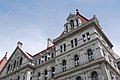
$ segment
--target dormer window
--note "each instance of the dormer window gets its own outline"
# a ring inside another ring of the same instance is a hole
[[[41,59],[38,59],[38,64],[42,63],[41,62]]]
[[[47,55],[45,55],[45,63],[47,60]]]
[[[78,18],[77,20],[76,18],[76,22],[77,28],[79,25]]]
[[[66,25],[65,24],[66,32],[68,32],[68,26]]]
[[[55,57],[54,56],[53,52],[52,54],[51,52],[51,58]]]
[[[41,61],[43,64],[44,58],[44,56],[41,56]]]
[[[49,61],[50,59],[50,53],[47,53],[47,57]]]
[[[74,21],[72,20],[70,20],[71,29],[74,29]]]

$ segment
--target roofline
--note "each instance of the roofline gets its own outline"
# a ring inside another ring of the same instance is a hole
[[[111,49],[113,46],[112,43],[109,40],[106,35],[103,33],[103,31],[100,29],[100,26],[97,21],[97,23],[95,19],[92,19],[87,22],[86,23],[80,26],[81,26],[71,31],[69,33],[64,34],[64,35],[55,39],[53,41],[54,44],[56,45],[56,43],[57,43],[62,40],[61,39],[64,39],[67,36],[71,35],[71,34],[78,32],[79,30],[83,30],[83,29],[89,28],[87,26],[91,27],[92,25],[96,25],[94,27],[98,29],[98,32],[100,32],[101,35],[102,35],[105,39],[106,40],[108,45],[110,45]],[[91,26],[90,26],[91,25]]]
[[[54,48],[56,46],[54,45],[52,46],[47,48],[41,51],[34,55],[32,56],[34,57],[40,54],[41,54],[47,50],[51,48]]]

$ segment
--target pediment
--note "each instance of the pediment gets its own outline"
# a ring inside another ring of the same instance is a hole
[[[0,75],[5,75],[3,74],[11,73],[11,72],[16,70],[20,68],[25,66],[26,65],[31,63],[32,61],[32,57],[26,53],[23,49],[17,46],[16,48],[10,57],[5,65],[0,73]],[[22,62],[22,63],[21,64],[21,62]],[[9,67],[9,68],[8,69],[8,67]]]

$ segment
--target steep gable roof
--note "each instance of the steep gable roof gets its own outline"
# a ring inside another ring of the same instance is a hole
[[[19,50],[21,53],[22,54],[26,57],[28,61],[32,62],[33,60],[32,56],[30,56],[27,52],[23,50],[23,48],[18,45],[17,46],[8,60],[5,65],[2,69],[0,73],[1,74],[2,73],[4,69],[7,65],[11,59],[14,55],[17,50]]]
[[[6,53],[2,60],[0,60],[0,72],[6,63],[7,61],[7,51]]]
[[[76,9],[76,13],[75,14],[71,14],[70,12],[70,14],[67,18],[66,20],[68,20],[74,17],[78,17],[81,21],[81,25],[79,27],[88,22],[89,21],[91,20],[89,20],[85,17],[79,13],[78,9]],[[63,36],[64,34],[64,30],[60,35],[59,37]]]

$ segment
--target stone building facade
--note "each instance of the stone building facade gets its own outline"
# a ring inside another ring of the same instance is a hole
[[[120,73],[116,61],[117,63],[117,58],[115,57],[115,53],[112,49],[113,45],[112,44],[103,32],[98,20],[95,15],[89,20],[80,14],[77,9],[76,14],[71,14],[67,17],[67,21],[64,25],[64,30],[60,36],[52,41],[48,38],[48,47],[44,50],[34,55],[32,55],[23,50],[21,41],[20,43],[19,41],[16,48],[7,62],[0,73],[0,80],[120,80]]]

